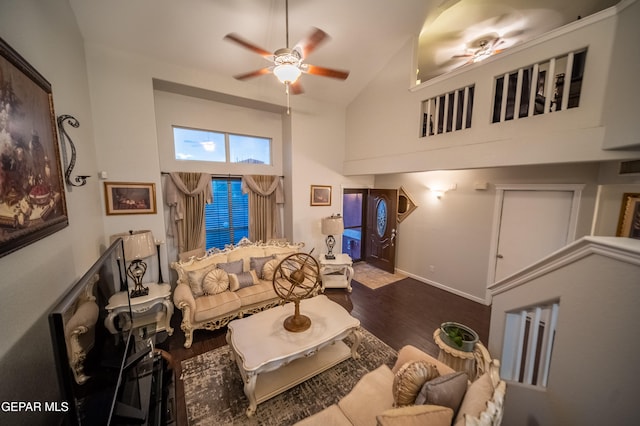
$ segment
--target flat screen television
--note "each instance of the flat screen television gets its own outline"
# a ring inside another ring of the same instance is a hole
[[[151,349],[134,345],[133,330],[124,320],[121,325],[116,321],[117,334],[110,333],[104,324],[107,313],[106,307],[111,296],[117,292],[127,288],[123,242],[119,237],[104,251],[96,261],[68,292],[62,295],[49,314],[49,323],[62,401],[67,409],[64,418],[64,425],[105,425],[143,422],[144,415],[138,390],[137,374],[127,374]],[[129,308],[129,318],[133,317]]]

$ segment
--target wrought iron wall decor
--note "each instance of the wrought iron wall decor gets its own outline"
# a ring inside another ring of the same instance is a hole
[[[66,167],[65,174],[65,180],[68,185],[74,187],[84,186],[89,175],[79,175],[74,178],[75,183],[71,180],[71,176],[76,160],[76,147],[64,128],[65,121],[74,128],[79,128],[79,123],[77,119],[70,115],[61,115],[57,117],[57,121],[61,142],[62,143],[63,159]],[[71,157],[67,165],[67,160],[65,140],[69,143],[71,150]]]

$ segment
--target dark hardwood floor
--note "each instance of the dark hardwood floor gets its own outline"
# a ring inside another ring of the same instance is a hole
[[[482,342],[486,344],[488,339],[490,315],[490,307],[472,301],[410,278],[406,278],[396,283],[372,290],[354,281],[352,294],[343,289],[328,289],[324,292],[329,298],[345,307],[352,315],[360,320],[363,327],[396,350],[407,344],[413,345],[434,356],[438,355],[438,349],[433,340],[433,331],[446,321],[454,321],[466,324],[478,332]],[[190,349],[184,348],[184,335],[180,328],[181,312],[177,310],[172,319],[174,334],[157,346],[171,353],[175,379],[176,413],[178,426],[187,425],[183,385],[180,379],[180,365],[183,360],[225,345],[226,328],[215,331],[198,330],[194,334],[194,341]]]

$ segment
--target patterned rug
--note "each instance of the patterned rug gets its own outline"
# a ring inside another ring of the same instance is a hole
[[[354,275],[353,279],[369,288],[374,290],[381,287],[398,281],[407,277],[403,274],[397,273],[392,274],[381,269],[375,267],[365,262],[358,262],[353,265],[354,271]]]
[[[293,424],[335,403],[350,391],[362,376],[383,364],[392,366],[398,353],[367,331],[361,328],[363,339],[358,351],[362,358],[356,361],[350,358],[328,370],[258,405],[256,415],[249,419],[245,414],[249,402],[244,394],[242,380],[228,345],[182,361],[182,374],[181,378],[184,382],[186,410],[189,426],[212,425],[275,425],[280,426]],[[344,339],[350,347],[353,341],[348,338]]]

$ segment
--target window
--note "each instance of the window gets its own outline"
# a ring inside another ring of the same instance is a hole
[[[215,162],[260,164],[271,165],[271,138],[251,136],[187,128],[173,126],[175,156],[176,160],[185,160]]]
[[[213,178],[212,183],[213,203],[205,205],[205,219],[206,249],[215,248],[223,249],[228,244],[236,244],[244,237],[248,237],[248,195],[241,192],[241,180],[238,178]]]

